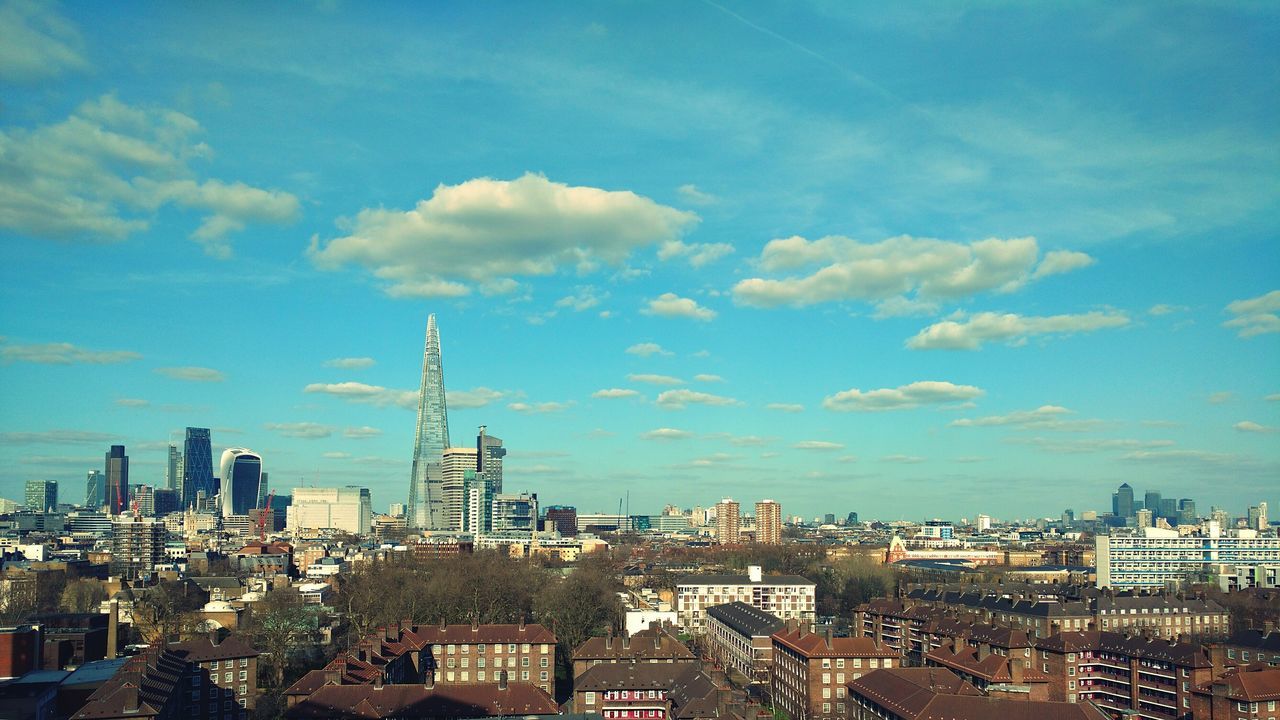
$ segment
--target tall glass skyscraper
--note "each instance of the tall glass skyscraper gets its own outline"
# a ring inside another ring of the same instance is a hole
[[[210,430],[206,428],[186,427],[183,461],[182,501],[184,509],[190,507],[202,493],[204,498],[211,499],[216,492],[213,479]]]
[[[129,483],[128,458],[123,445],[113,445],[105,455],[105,469],[106,481],[104,498],[108,514],[120,514],[129,511]]]
[[[430,314],[427,324],[412,468],[408,500],[407,523],[410,528],[431,529],[445,529],[443,494],[442,454],[449,446],[446,399],[443,378],[440,343],[435,314]]]
[[[246,448],[230,448],[223,452],[220,461],[221,495],[221,511],[223,516],[238,515],[247,515],[250,509],[257,507],[263,478],[261,457]]]
[[[181,483],[181,475],[182,457],[176,445],[170,444],[168,447],[168,452],[165,473],[165,489],[178,490]]]
[[[96,470],[92,470],[87,472],[85,507],[95,510],[100,510],[105,503],[105,484],[106,480],[103,471]]]

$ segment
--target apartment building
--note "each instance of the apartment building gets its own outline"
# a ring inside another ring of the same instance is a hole
[[[1091,702],[1116,713],[1132,711],[1141,717],[1153,720],[1190,720],[1192,716],[1192,696],[1195,688],[1212,680],[1214,667],[1200,645],[1105,631],[1071,631],[1036,641],[1036,664],[1051,677],[1050,700],[1071,702]]]
[[[950,644],[929,651],[924,658],[926,666],[947,668],[988,695],[1035,701],[1049,701],[1050,678],[1047,673],[1034,667],[1029,647],[1025,654],[1019,649],[1008,654],[997,653],[989,642],[973,644],[963,635],[957,635]]]
[[[124,720],[140,718],[151,720],[247,720],[250,711],[236,700],[236,693],[223,687],[223,671],[220,663],[218,681],[213,683],[209,660],[196,660],[203,655],[170,648],[151,647],[127,659],[114,674],[91,694],[83,706],[70,716],[72,720]],[[235,671],[238,677],[240,657],[235,657]]]
[[[846,683],[876,669],[900,667],[900,659],[897,651],[879,645],[869,638],[833,638],[830,633],[816,634],[801,626],[781,630],[773,635],[773,666],[771,680],[771,695],[774,705],[794,720],[833,720],[847,715]]]
[[[219,631],[213,631],[208,636],[168,645],[169,651],[206,671],[211,685],[208,689],[210,703],[221,702],[227,712],[242,709],[252,710],[255,706],[258,690],[257,676],[259,652],[238,636],[222,637]]]
[[[1280,720],[1280,669],[1261,664],[1255,664],[1232,669],[1219,678],[1193,689],[1192,706],[1192,716],[1197,720]]]
[[[710,653],[727,670],[734,672],[748,683],[768,683],[772,663],[773,645],[773,634],[784,627],[784,621],[769,613],[742,602],[724,604],[707,608],[707,631],[705,636]]]
[[[1014,700],[1000,697],[988,696],[950,671],[940,668],[898,668],[878,670],[848,683],[850,713],[847,720],[931,720],[939,718],[952,720],[1110,720],[1110,716],[1091,705],[1028,700]]]
[[[925,653],[941,644],[931,645],[926,639],[926,628],[932,623],[948,617],[944,609],[911,605],[897,600],[881,599],[871,601],[857,608],[854,613],[852,632],[872,639],[878,644],[896,651],[900,656],[914,664],[921,664]]]
[[[1247,629],[1234,634],[1222,641],[1209,646],[1210,658],[1217,669],[1238,665],[1247,665],[1253,663],[1263,663],[1280,668],[1280,633],[1275,630],[1274,623],[1266,622],[1263,630]]]
[[[707,607],[735,602],[742,602],[786,620],[793,620],[812,623],[815,617],[815,582],[793,575],[763,575],[761,566],[749,566],[747,574],[701,574],[684,576],[677,580],[676,595],[676,611],[681,626],[689,632],[699,634],[705,631]]]
[[[693,661],[697,658],[692,651],[666,628],[660,626],[638,631],[631,635],[616,637],[611,634],[603,637],[592,637],[583,642],[572,654],[573,674],[575,679],[592,666],[603,664],[628,663],[661,663],[668,664]]]
[[[379,679],[369,684],[344,685],[332,684],[323,686],[287,709],[284,714],[285,720],[401,720],[408,718],[524,718],[535,720],[552,720],[560,715],[556,702],[542,690],[528,683],[508,683],[503,679],[493,682],[436,686],[431,684],[385,684]]]
[[[1100,535],[1095,538],[1098,587],[1118,589],[1147,588],[1163,588],[1183,585],[1190,577],[1210,574],[1215,566],[1224,565],[1234,566],[1237,572],[1250,565],[1280,565],[1280,538],[1275,535],[1262,535],[1254,530],[1239,530],[1223,531],[1216,521],[1211,521],[1203,534],[1182,536],[1177,531],[1143,527],[1140,532],[1115,532],[1106,536]]]
[[[574,681],[573,709],[575,713],[595,713],[607,720],[707,720],[721,717],[719,691],[715,684],[692,663],[662,664],[644,663],[595,664]]]

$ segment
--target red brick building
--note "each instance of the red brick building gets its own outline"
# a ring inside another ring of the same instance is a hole
[[[773,666],[771,682],[771,697],[774,705],[795,720],[833,720],[846,717],[846,683],[874,670],[900,667],[900,657],[896,650],[879,645],[870,638],[834,638],[829,634],[816,634],[803,628],[781,630],[773,635]]]
[[[629,636],[615,637],[611,635],[603,637],[596,636],[588,639],[575,649],[572,657],[573,673],[575,679],[592,666],[609,663],[665,663],[688,662],[696,659],[692,651],[666,629],[661,627],[651,627]]]
[[[34,625],[0,628],[0,678],[18,677],[41,666],[41,633],[39,627]]]
[[[946,669],[938,668],[899,668],[874,672],[848,683],[850,712],[846,717],[850,720],[987,720],[1109,720],[1109,715],[1090,705],[1026,700],[1022,701],[987,696]]]
[[[1280,720],[1280,668],[1272,667],[1262,663],[1230,669],[1223,677],[1193,689],[1192,707],[1193,717],[1197,720]]]
[[[691,662],[673,664],[628,662],[592,666],[575,680],[573,702],[574,713],[599,713],[606,720],[701,720],[720,717],[719,688]]]

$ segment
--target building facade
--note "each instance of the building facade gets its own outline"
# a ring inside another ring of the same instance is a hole
[[[707,608],[707,631],[705,636],[708,649],[722,667],[737,673],[747,683],[768,683],[773,659],[773,634],[783,628],[784,622],[776,616],[742,602],[724,604]]]
[[[716,504],[716,535],[718,544],[738,544],[740,540],[740,528],[741,518],[739,502],[726,498]]]
[[[288,532],[295,533],[332,529],[359,535],[369,535],[372,522],[372,505],[370,491],[366,488],[349,486],[340,488],[293,488],[292,503],[287,507],[286,521]]]
[[[799,576],[791,575],[777,575],[765,576],[759,566],[750,566],[746,575],[727,574],[688,575],[677,580],[676,595],[676,611],[680,623],[688,632],[701,634],[706,629],[706,610],[712,606],[736,602],[742,602],[786,620],[812,622],[815,617],[815,583]]]
[[[113,445],[105,455],[105,473],[106,483],[104,489],[104,501],[107,514],[119,514],[129,509],[129,460],[123,445]]]
[[[1211,521],[1203,534],[1182,536],[1176,531],[1151,528],[1138,533],[1117,533],[1096,536],[1097,587],[1101,588],[1124,589],[1160,589],[1182,586],[1192,579],[1207,577],[1216,565],[1245,566],[1263,564],[1280,564],[1280,536],[1259,536],[1255,531],[1222,531],[1217,523]]]
[[[258,505],[263,478],[261,456],[245,448],[230,448],[223,452],[220,459],[221,497],[221,512],[224,516],[239,515],[246,515]]]
[[[186,427],[184,440],[182,489],[183,493],[183,508],[189,508],[194,504],[211,502],[215,494],[215,487],[213,477],[213,465],[211,445],[211,434],[209,428]],[[206,509],[197,505],[198,510]]]
[[[782,516],[780,503],[767,499],[756,503],[756,542],[763,544],[781,544]]]
[[[106,501],[105,487],[106,485],[106,477],[103,471],[93,470],[87,472],[86,485],[86,492],[84,504],[85,507],[92,510],[101,510]]]
[[[40,480],[32,480],[25,483],[25,504],[28,509],[35,512],[51,512],[56,511],[58,502],[58,487],[56,481]]]
[[[446,396],[444,386],[440,340],[435,314],[428,317],[425,339],[413,457],[407,507],[407,520],[410,528],[433,529],[449,529],[444,516],[441,457],[450,446],[448,427]]]
[[[151,575],[156,565],[166,562],[165,548],[167,532],[162,521],[152,518],[123,514],[112,519],[110,574],[129,580],[134,580]]]
[[[775,706],[781,709],[793,720],[836,720],[846,717],[848,712],[847,683],[877,669],[900,667],[896,651],[878,645],[869,638],[833,638],[829,633],[821,635],[806,631],[803,626],[779,631],[773,635],[773,662],[771,696]]]

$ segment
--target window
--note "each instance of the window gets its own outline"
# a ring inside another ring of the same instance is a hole
[[[879,667],[879,662],[876,658],[871,658],[868,662],[868,667],[874,669]]]
[[[529,672],[530,671],[525,670],[521,671],[521,680],[526,682],[529,678]]]
[[[507,649],[508,653],[515,653],[516,651],[516,644],[512,643],[507,645]]]
[[[544,657],[540,659],[540,666],[544,668],[549,667],[549,659],[545,657]]]
[[[824,714],[828,714],[830,713],[831,703],[827,702],[829,703],[823,703],[823,712]]]
[[[219,661],[214,661],[210,662],[209,668],[212,670],[218,670],[219,668]]]
[[[588,705],[592,705],[596,702],[595,697],[596,693],[592,691],[584,692],[584,702]]]
[[[486,650],[486,646],[483,644],[479,644],[477,647],[477,653],[480,654],[484,654]]]
[[[543,644],[541,647],[541,651],[544,655],[550,652],[551,645],[547,644]]]
[[[468,671],[462,671],[460,674],[460,681],[465,682],[469,681],[470,676]]]
[[[548,672],[546,671],[541,671],[540,674],[540,680],[545,682],[548,678]]]
[[[526,653],[530,652],[531,646],[529,643],[525,643],[521,645],[521,652]]]
[[[530,667],[530,658],[526,656],[527,657],[521,657],[520,662],[521,660],[521,667]]]
[[[831,666],[831,660],[828,658],[824,658],[822,661],[822,669],[829,669]]]
[[[845,683],[845,673],[836,673],[836,680],[837,684],[842,685]]]
[[[842,698],[846,697],[846,688],[842,686],[838,686],[836,689],[836,698]]]
[[[451,655],[455,654],[455,645],[450,643],[447,647],[447,652],[450,656]]]
[[[822,697],[825,699],[831,699],[831,688],[827,687],[822,687]]]
[[[243,681],[247,681],[247,671],[241,670],[238,675],[238,680]]]
[[[224,682],[228,683],[232,683],[234,674],[233,672],[226,672],[224,676]]]
[[[244,668],[248,666],[248,658],[241,658],[239,661],[239,667]]]
[[[469,654],[470,652],[470,645],[463,644],[460,648],[462,654]]]
[[[836,665],[837,669],[843,669],[845,666],[845,659],[841,658],[836,660]]]
[[[461,662],[460,667],[465,668],[469,667],[469,658],[463,657],[465,658],[461,658]]]
[[[243,695],[247,694],[247,685],[242,684],[238,686],[238,694]]]
[[[486,677],[486,672],[482,670],[477,672],[477,680],[481,682],[485,681]],[[496,678],[496,673],[495,676]]]
[[[831,681],[831,673],[822,673],[822,684],[829,684]]]

